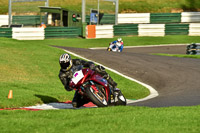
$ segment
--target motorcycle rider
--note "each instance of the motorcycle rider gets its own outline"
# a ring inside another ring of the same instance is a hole
[[[112,49],[116,49],[114,48],[118,47],[118,51],[117,49],[118,52],[122,52],[124,44],[122,38],[118,38],[118,39],[110,43],[110,44],[109,48]]]
[[[90,61],[86,61],[79,59],[71,59],[71,56],[68,54],[66,53],[61,55],[59,60],[60,66],[59,78],[64,86],[64,88],[68,91],[72,91],[73,89],[74,88],[70,88],[69,85],[70,81],[73,76],[72,68],[76,66],[81,65],[84,67],[90,68],[91,69],[95,71],[99,74],[104,78],[107,79],[108,82],[111,86],[112,91],[118,90],[116,89],[117,83],[113,81],[113,80],[105,70],[104,66],[97,65],[96,67],[94,63]],[[89,102],[89,101],[83,98],[82,95],[79,94],[78,91],[76,91],[73,98],[72,103],[73,107],[76,108],[80,107],[85,104]]]

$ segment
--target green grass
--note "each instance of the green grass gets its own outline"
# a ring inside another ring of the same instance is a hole
[[[129,12],[137,12],[148,13],[146,12],[155,13],[153,12],[159,13],[157,12],[163,13],[189,11],[199,11],[200,7],[200,3],[199,0],[119,0],[119,11],[120,13]],[[82,0],[60,0],[52,1],[54,0],[49,0],[49,5],[55,7],[60,7],[65,8],[67,9],[81,12],[81,10]],[[21,6],[18,6],[19,3],[13,3],[13,12],[20,13],[27,13],[33,10],[33,11],[37,11],[39,9],[35,9],[39,6],[45,6],[44,2],[27,2],[25,3],[20,3]],[[114,11],[114,5],[110,2],[105,2],[101,1],[100,4],[100,11],[102,12],[106,12],[113,13]],[[4,14],[8,13],[8,1],[2,0],[0,0],[0,14]],[[97,0],[88,0],[86,2],[87,6],[87,10],[88,12],[90,8],[96,9],[97,7]],[[32,5],[36,5],[33,8]],[[25,10],[26,12],[22,11]],[[29,7],[28,9],[26,8]]]
[[[158,37],[140,37],[136,36],[126,37],[122,37],[122,38],[124,42],[124,46],[134,46],[147,45],[151,45],[170,44],[185,44],[196,43],[200,42],[200,37],[196,36],[177,35],[170,35],[172,36]],[[97,47],[108,47],[108,44],[112,41],[118,38],[119,37],[116,37],[112,39],[108,38],[104,39],[74,39],[76,38],[68,39],[48,39],[43,42],[44,44],[51,45],[67,46],[74,47],[86,48]]]
[[[18,110],[12,111],[0,111],[1,120],[0,118],[1,125],[0,123],[1,132],[12,132],[19,133],[17,132],[44,133],[58,133],[62,132],[71,133],[81,133],[79,132],[88,133],[95,133],[93,132],[102,133],[147,133],[161,133],[159,132],[168,133],[196,133],[200,132],[200,118],[199,114],[200,106],[186,107],[155,108],[143,107],[132,107],[119,107],[97,108],[84,109],[76,110],[72,109],[64,110],[35,111],[22,111]]]
[[[153,55],[169,56],[174,57],[187,58],[193,58],[200,59],[200,55],[189,55],[175,54],[165,54],[161,53],[157,53]]]
[[[41,133],[52,132],[65,132],[69,133],[86,132],[113,132],[118,133],[147,132],[158,133],[162,132],[167,133],[189,133],[193,132],[196,133],[200,132],[200,116],[199,114],[200,106],[182,107],[151,108],[149,107],[132,107],[128,106],[124,107],[117,107],[99,108],[77,109],[50,110],[44,111],[35,111],[9,110],[0,111],[0,132],[37,132]],[[42,41],[19,41],[0,37],[0,108],[5,107],[16,107],[32,105],[39,103],[44,103],[70,100],[73,96],[73,92],[66,92],[58,78],[59,66],[58,59],[61,54],[64,53],[63,50],[49,46],[50,45],[55,45],[86,48],[93,47],[103,47],[108,46],[108,42],[112,41],[113,39],[61,39],[49,39]],[[176,36],[166,36],[164,37],[123,37],[126,46],[137,45],[145,45],[177,43],[185,43],[200,42],[200,37]],[[114,79],[119,85],[126,97],[131,98],[138,98],[146,96],[148,92],[145,88],[121,77],[109,72]],[[13,99],[7,99],[7,96],[10,89],[13,89]]]

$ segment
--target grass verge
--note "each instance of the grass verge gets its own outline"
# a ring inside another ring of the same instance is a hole
[[[157,53],[153,55],[169,56],[174,57],[187,58],[193,58],[200,59],[200,55],[189,55],[175,54],[165,54],[161,53]]]
[[[200,106],[188,107],[180,107],[160,108],[138,107],[133,107],[127,106],[125,107],[119,107],[97,108],[80,109],[74,110],[75,109],[61,110],[32,111],[22,111],[18,110],[12,111],[0,111],[1,120],[0,118],[1,125],[0,123],[1,132],[16,132],[45,133],[61,133],[59,132],[74,133],[80,132],[87,133],[101,132],[108,133],[141,133],[145,132],[160,133],[160,132],[167,133],[196,133],[200,132],[200,123],[199,114]]]
[[[170,44],[185,44],[196,43],[200,42],[200,37],[196,36],[177,35],[170,35],[172,36],[158,37],[142,37],[134,36],[126,37],[122,37],[125,46],[134,46],[147,45],[151,45]],[[108,47],[108,44],[113,41],[117,39],[119,37],[114,37],[116,38],[95,39],[79,39],[75,38],[67,39],[45,39],[47,40],[43,41],[43,44],[50,45],[55,45],[73,47],[85,48],[100,47]]]

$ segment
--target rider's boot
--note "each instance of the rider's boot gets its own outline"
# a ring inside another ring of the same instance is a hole
[[[111,87],[114,93],[115,89],[116,91],[117,84],[109,75],[107,78],[108,83],[113,87]]]
[[[76,91],[73,98],[72,102],[72,106],[75,108],[77,108],[78,96],[78,91]]]
[[[84,105],[85,103],[86,105],[89,101],[87,99],[83,99],[85,98],[80,94],[79,93],[77,90],[74,95],[74,97],[72,101],[72,105],[74,108],[78,108]]]
[[[113,101],[115,103],[117,100],[118,94],[119,96],[121,92],[120,89],[117,88],[117,83],[113,81],[113,79],[109,76],[107,79],[107,80],[111,87],[110,86],[111,94],[111,105]]]

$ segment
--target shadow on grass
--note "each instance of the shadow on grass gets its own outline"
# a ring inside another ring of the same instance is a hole
[[[183,10],[186,11],[194,11],[192,12],[196,11],[199,11],[200,3],[200,1],[198,0],[186,0],[186,4],[184,5],[182,5]]]
[[[35,94],[36,97],[40,98],[43,102],[44,103],[57,102],[59,102],[58,99],[48,96],[41,95]]]

